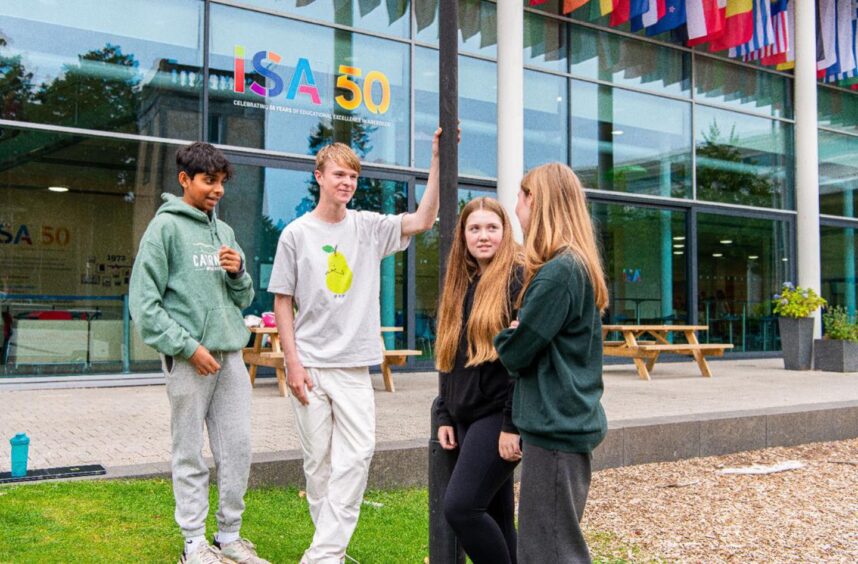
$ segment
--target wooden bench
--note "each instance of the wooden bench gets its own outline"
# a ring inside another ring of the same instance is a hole
[[[395,392],[395,387],[392,376],[391,365],[405,365],[409,356],[419,356],[423,354],[420,350],[401,349],[395,350],[388,350],[385,345],[383,335],[382,336],[383,361],[381,368],[385,390],[389,392]],[[391,332],[400,332],[404,329],[400,327],[381,327],[381,334]]]
[[[692,356],[697,363],[703,377],[711,377],[711,371],[706,360],[706,356],[723,356],[725,350],[732,349],[733,344],[700,344],[695,331],[707,331],[709,326],[703,325],[603,325],[603,355],[632,358],[641,379],[650,380],[650,375],[661,353],[669,353]],[[686,343],[670,343],[670,333],[683,333]],[[607,335],[612,332],[620,332],[624,340],[606,340]],[[638,337],[648,335],[655,340],[639,340]]]
[[[249,329],[254,335],[254,341],[251,347],[243,349],[243,358],[248,367],[251,385],[254,386],[258,366],[271,367],[275,369],[280,396],[287,396],[286,373],[284,362],[284,357],[279,340],[279,334],[276,327],[253,327]],[[382,337],[383,361],[381,367],[385,390],[391,392],[395,391],[391,368],[392,365],[405,365],[408,356],[420,356],[423,351],[406,349],[386,350]],[[382,333],[403,331],[401,327],[381,327]],[[270,343],[269,347],[263,347],[263,340],[266,334],[270,337]]]

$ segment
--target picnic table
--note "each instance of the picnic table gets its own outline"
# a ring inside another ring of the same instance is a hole
[[[708,377],[712,375],[706,359],[707,356],[723,356],[725,350],[734,348],[732,344],[718,343],[700,343],[697,338],[696,331],[708,331],[708,326],[704,325],[603,325],[603,355],[632,358],[641,379],[648,380],[661,353],[669,353],[692,356],[696,361],[703,377]],[[687,342],[681,343],[671,342],[673,334],[682,334]],[[608,333],[619,332],[622,336],[622,340],[607,340]]]
[[[243,359],[248,368],[251,385],[254,385],[258,367],[263,366],[274,368],[277,377],[279,393],[283,397],[287,396],[286,375],[284,357],[280,343],[277,327],[251,327],[250,330],[254,335],[253,345],[243,349]],[[408,357],[421,355],[423,351],[405,349],[387,350],[382,337],[383,361],[381,367],[385,390],[391,392],[395,392],[395,388],[390,365],[404,365]],[[402,332],[402,327],[381,327],[381,332]],[[264,347],[264,339],[267,334],[271,343]]]

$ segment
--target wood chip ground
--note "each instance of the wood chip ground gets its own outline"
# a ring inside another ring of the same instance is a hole
[[[858,443],[857,439],[784,448],[773,448],[730,455],[634,466],[605,470],[594,473],[583,525],[595,555],[611,561],[652,562],[829,562],[858,563]],[[770,465],[795,460],[805,464],[802,468],[772,474],[750,475],[719,474],[718,469],[748,466],[755,464]]]

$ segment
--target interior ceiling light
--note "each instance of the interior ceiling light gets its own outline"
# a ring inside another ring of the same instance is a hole
[[[677,255],[683,255],[684,253],[684,251],[674,251],[674,254]]]
[[[676,236],[672,238],[674,239],[672,240],[681,241],[686,239],[686,237],[684,236]]]
[[[713,253],[712,256],[718,258],[722,257],[724,255],[721,253]]]
[[[684,244],[674,244],[673,247],[679,249],[680,249],[684,248]]]
[[[726,245],[732,244],[733,241],[729,239],[723,239],[725,240],[720,240],[720,243]]]
[[[625,131],[617,129],[611,131],[611,134],[616,136],[623,135]]]
[[[750,255],[749,254],[748,259],[753,260],[755,260],[759,258],[757,255]]]
[[[784,262],[788,262],[789,259],[786,257],[782,258],[781,260]]]
[[[52,186],[48,187],[49,192],[50,191],[60,193],[69,191],[69,187],[59,186]]]

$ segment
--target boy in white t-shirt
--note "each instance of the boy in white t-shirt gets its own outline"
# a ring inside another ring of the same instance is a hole
[[[348,146],[338,142],[320,149],[316,157],[315,178],[320,188],[316,209],[287,225],[279,239],[268,291],[275,294],[275,312],[304,459],[307,500],[316,530],[310,547],[303,553],[302,564],[340,564],[357,522],[375,442],[375,416],[374,397],[368,367],[383,363],[380,333],[380,265],[382,258],[407,248],[411,236],[431,229],[439,209],[438,148],[440,128],[435,132],[430,172],[425,193],[415,213],[392,215],[346,209],[357,188],[360,160]]]

